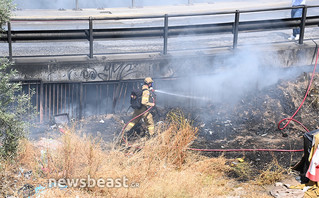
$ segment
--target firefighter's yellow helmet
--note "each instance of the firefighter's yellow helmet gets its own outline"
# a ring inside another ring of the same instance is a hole
[[[144,80],[145,85],[146,84],[153,83],[154,82],[151,77],[146,77]]]

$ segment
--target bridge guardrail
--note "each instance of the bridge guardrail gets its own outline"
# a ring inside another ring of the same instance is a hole
[[[245,10],[241,11],[237,10],[233,12],[216,12],[206,13],[163,15],[156,15],[123,17],[85,18],[62,18],[40,19],[31,19],[15,18],[10,21],[51,21],[55,20],[60,21],[89,21],[89,27],[86,29],[62,30],[11,30],[11,22],[8,22],[7,31],[0,34],[0,42],[7,42],[9,47],[9,59],[12,60],[13,56],[12,47],[12,43],[17,42],[30,42],[53,41],[73,41],[82,40],[89,41],[89,57],[93,59],[94,53],[93,44],[95,40],[115,39],[120,38],[126,39],[135,38],[163,37],[163,49],[162,53],[165,55],[168,51],[168,47],[167,45],[169,37],[184,35],[210,34],[229,33],[233,33],[233,48],[237,48],[238,42],[238,32],[263,31],[289,29],[291,28],[300,27],[300,33],[299,44],[303,43],[305,27],[319,25],[319,16],[311,16],[307,17],[307,8],[318,8],[319,4],[314,6],[308,6],[288,7],[264,9],[252,10]],[[156,18],[163,18],[164,22],[163,26],[128,28],[115,28],[93,29],[93,21],[106,20],[148,19],[154,19]],[[234,14],[234,22],[215,23],[188,25],[169,26],[168,23],[169,18],[202,16],[213,15],[225,15],[228,14]],[[294,9],[301,8],[304,10],[301,18],[286,18],[266,20],[244,21],[240,21],[240,14],[244,13],[263,12]]]

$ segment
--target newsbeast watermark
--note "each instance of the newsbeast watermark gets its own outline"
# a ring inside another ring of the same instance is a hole
[[[67,179],[63,178],[57,179],[50,178],[48,181],[50,187],[56,187],[63,188],[67,187],[82,188],[91,188],[95,187],[104,188],[137,188],[139,187],[139,183],[135,182],[129,182],[129,179],[125,176],[117,178],[101,178],[97,179],[93,178],[89,175],[88,174],[87,178],[81,178]]]

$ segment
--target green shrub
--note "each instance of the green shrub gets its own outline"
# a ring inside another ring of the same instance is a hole
[[[35,113],[34,108],[31,107],[30,98],[32,95],[23,94],[21,84],[17,83],[13,83],[10,81],[14,76],[16,72],[10,68],[11,64],[8,60],[4,59],[0,60],[0,141],[1,145],[0,150],[0,155],[5,158],[13,158],[16,153],[19,141],[21,138],[25,137],[28,128],[28,124],[27,120]]]

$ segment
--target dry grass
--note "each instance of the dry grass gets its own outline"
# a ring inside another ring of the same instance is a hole
[[[268,165],[266,169],[262,171],[260,175],[256,178],[255,182],[256,184],[261,186],[265,185],[274,184],[275,182],[283,180],[285,175],[287,172],[288,171],[281,166],[280,166],[276,158],[273,158],[273,161],[269,164]]]
[[[245,161],[241,161],[236,159],[237,160],[232,160],[231,165],[230,174],[237,178],[238,180],[243,181],[248,181],[252,179],[255,173],[255,172],[249,163],[250,162]]]
[[[228,161],[224,157],[210,158],[199,155],[186,149],[196,139],[197,128],[193,127],[191,121],[184,116],[180,111],[173,112],[168,115],[167,124],[162,126],[159,130],[157,136],[147,141],[134,143],[135,145],[119,149],[105,150],[104,144],[101,140],[79,134],[74,128],[68,128],[66,133],[59,138],[53,141],[54,146],[43,146],[35,145],[27,141],[22,141],[20,145],[19,160],[17,166],[25,168],[34,172],[33,180],[28,182],[33,185],[41,184],[47,187],[48,179],[53,178],[57,180],[63,178],[67,179],[86,178],[89,176],[96,179],[103,178],[122,178],[125,176],[128,180],[129,188],[101,188],[97,187],[73,188],[69,187],[63,190],[56,188],[47,188],[40,197],[73,197],[77,196],[84,197],[185,197],[225,197],[229,196],[254,197],[268,197],[255,187],[245,188],[240,188],[239,183],[232,179],[230,179],[225,175],[230,171],[231,167],[227,165]],[[9,167],[2,167],[1,173],[14,173],[15,168]],[[139,183],[138,188],[131,185]],[[6,190],[2,188],[2,192]]]

